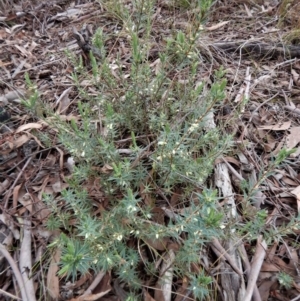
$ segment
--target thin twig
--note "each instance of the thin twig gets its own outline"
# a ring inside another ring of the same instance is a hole
[[[5,203],[4,208],[7,209],[8,204],[8,200],[11,192],[12,192],[14,188],[24,171],[29,164],[32,159],[32,157],[31,155],[28,159],[20,172],[12,185],[5,197],[5,199],[4,197]]]
[[[216,254],[220,259],[224,259],[225,258],[228,262],[229,264],[236,273],[242,277],[243,277],[243,273],[237,266],[232,258],[226,251],[217,239],[218,238],[213,238],[210,244]]]
[[[5,246],[0,243],[0,251],[6,259],[10,265],[13,271],[18,284],[21,292],[22,298],[23,301],[24,301],[28,300],[26,292],[24,283],[20,272],[14,260],[6,249]]]
[[[276,93],[276,94],[266,100],[262,103],[252,112],[249,122],[251,122],[253,118],[255,113],[264,105],[273,99],[277,96],[278,96],[279,92]]]
[[[298,296],[290,300],[291,301],[296,301],[300,299],[300,293]]]
[[[92,294],[93,289],[95,289],[95,288],[100,282],[103,278],[105,274],[103,271],[100,271],[91,284],[83,294],[82,297],[85,296]]]
[[[5,291],[1,289],[0,290],[0,294],[2,294],[12,299],[19,300],[20,300],[22,301],[23,300],[18,297],[13,295],[12,294]]]

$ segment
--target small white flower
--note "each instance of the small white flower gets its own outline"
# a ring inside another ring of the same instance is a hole
[[[127,211],[130,213],[138,211],[137,210],[137,208],[131,205],[130,204],[127,208]]]
[[[188,132],[194,132],[199,126],[199,124],[197,123],[193,123],[195,124],[192,124],[188,130]]]
[[[103,249],[103,247],[102,246],[98,244],[97,247],[101,252]]]

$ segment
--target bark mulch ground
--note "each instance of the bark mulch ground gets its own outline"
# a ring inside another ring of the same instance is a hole
[[[117,34],[119,26],[115,19],[107,14],[102,5],[95,1],[48,1],[4,1],[0,7],[0,230],[0,251],[8,250],[12,260],[9,262],[0,254],[0,295],[10,301],[10,294],[23,299],[18,291],[16,270],[22,274],[33,275],[33,289],[41,301],[50,295],[53,299],[98,300],[125,300],[121,284],[110,275],[83,275],[74,284],[56,276],[59,254],[49,254],[47,246],[56,234],[46,230],[45,225],[50,211],[41,200],[43,193],[58,194],[67,186],[65,179],[70,173],[66,165],[67,154],[57,140],[57,132],[43,121],[45,114],[41,105],[45,103],[67,120],[76,117],[71,106],[80,98],[72,79],[74,68],[68,55],[82,56],[84,63],[88,64],[88,52],[93,49],[88,38],[84,39],[86,32],[90,37],[98,27],[113,38],[105,45],[112,60],[118,53],[128,65],[126,43]],[[300,25],[296,12],[299,7],[298,2],[276,1],[226,0],[216,1],[198,42],[203,61],[199,76],[206,83],[210,84],[212,72],[223,66],[226,71],[227,85],[227,96],[222,108],[214,117],[216,123],[224,119],[228,121],[225,131],[233,133],[237,147],[235,155],[224,157],[215,164],[214,181],[222,196],[235,208],[235,213],[242,220],[257,214],[257,209],[266,209],[268,213],[267,224],[275,228],[296,218],[300,209],[300,77],[300,50],[297,44]],[[282,236],[268,247],[262,237],[257,240],[257,246],[245,243],[239,248],[239,252],[227,242],[212,241],[209,250],[219,257],[219,264],[207,261],[207,268],[217,284],[219,300],[239,300],[251,290],[254,300],[297,300],[300,293],[299,248],[299,230],[295,229],[290,233]],[[159,37],[170,34],[164,21],[175,12],[170,12],[166,1],[158,1],[153,31],[157,34],[157,41],[151,55],[154,61],[161,46]],[[39,95],[34,114],[28,112],[20,102],[30,96],[30,88],[25,80],[25,73],[37,88]],[[244,203],[239,188],[243,180],[256,184],[260,187],[251,205]],[[280,166],[267,175],[272,168],[273,158],[284,148],[297,150]],[[278,275],[283,272],[294,278],[290,289],[284,289],[278,280]],[[179,286],[184,297],[174,296],[174,300],[191,300],[183,280]],[[82,87],[90,94],[96,93],[88,79],[80,79]],[[179,29],[186,29],[188,24],[181,14],[176,20]],[[93,196],[101,193],[93,182],[86,187]],[[155,300],[145,290],[144,300]],[[82,296],[85,291],[93,292],[89,299]],[[241,269],[245,277],[235,277]],[[237,116],[237,108],[242,106],[242,113]],[[94,290],[88,290],[91,282]]]

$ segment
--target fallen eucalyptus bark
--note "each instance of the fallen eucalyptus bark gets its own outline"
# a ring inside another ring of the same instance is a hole
[[[253,55],[261,57],[276,58],[280,56],[290,59],[293,58],[300,58],[300,45],[286,45],[281,43],[275,44],[270,44],[258,42],[241,41],[239,42],[225,42],[215,43],[210,46],[214,48],[222,50],[226,52],[232,53],[236,53],[246,55]]]

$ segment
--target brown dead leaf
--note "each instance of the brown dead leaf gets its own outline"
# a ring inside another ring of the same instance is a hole
[[[144,242],[150,247],[156,250],[163,251],[165,251],[167,247],[168,241],[170,241],[166,238],[161,238],[163,239],[144,239]]]
[[[5,40],[8,35],[8,33],[5,29],[7,28],[3,28],[1,29],[0,30],[0,39],[1,39]]]
[[[286,121],[288,122],[279,123],[272,125],[267,125],[261,126],[257,129],[268,130],[280,131],[289,129],[291,125],[291,121]]]
[[[162,208],[158,207],[154,207],[151,211],[153,221],[156,223],[160,224],[164,224],[164,218],[165,212]]]
[[[298,250],[290,246],[287,248],[289,249],[287,253],[288,253],[291,260],[290,261],[288,264],[291,268],[296,269],[297,266],[298,268],[299,262]],[[297,272],[296,270],[295,272]]]
[[[242,166],[241,165],[241,163],[236,159],[234,157],[226,156],[227,157],[217,158],[214,163],[214,164],[223,163],[224,161],[224,160],[229,163],[231,163],[237,166],[238,167]]]
[[[63,170],[64,164],[64,154],[63,150],[62,150],[58,147],[56,147],[56,149],[59,153],[60,155],[59,166],[60,164],[60,169]]]
[[[16,210],[18,203],[19,193],[23,185],[21,183],[20,185],[16,185],[13,190],[13,210]]]
[[[275,141],[274,143],[263,143],[263,147],[266,153],[270,153],[275,147],[276,145]]]
[[[291,270],[289,266],[283,260],[277,256],[274,256],[272,261],[268,262],[265,261],[262,266],[261,269],[262,272],[276,272],[283,271],[290,274]]]
[[[37,144],[42,148],[44,148],[44,147],[40,140],[35,136],[28,132],[25,133],[31,138],[34,139]]]
[[[177,295],[174,301],[181,301],[186,294],[187,294],[187,290],[189,283],[188,279],[185,277],[183,277],[182,283],[181,285],[176,292],[176,296]]]
[[[107,272],[104,276],[100,282],[93,290],[93,291],[95,294],[102,293],[108,291],[112,289],[111,284],[110,284],[112,280],[111,273]]]
[[[141,196],[145,204],[145,205],[150,206],[151,206],[155,203],[155,199],[152,197],[151,193],[147,193],[143,192],[145,191],[144,189],[145,187],[143,183],[141,183],[140,186],[140,190]]]
[[[32,197],[34,201],[33,204],[34,213],[38,219],[42,222],[44,222],[49,215],[50,217],[51,211],[47,206],[46,206],[44,202],[43,202],[39,199],[38,198],[36,194],[32,194]]]
[[[293,127],[289,130],[290,134],[286,137],[286,145],[288,149],[291,149],[295,147],[300,141],[300,127]]]
[[[11,153],[11,152],[14,148],[14,144],[10,141],[5,141],[4,143],[0,145],[0,151],[1,155],[6,155]]]
[[[110,173],[113,169],[113,167],[108,164],[103,164],[105,165],[101,168],[101,172],[105,173],[106,174]]]
[[[26,123],[28,124],[21,125],[16,131],[16,133],[19,133],[26,130],[34,129],[38,129],[42,128],[43,125],[39,123]]]
[[[144,289],[143,291],[144,297],[144,301],[156,301],[156,300],[152,298],[150,294]]]
[[[177,207],[178,203],[179,203],[183,192],[181,188],[175,188],[175,190],[172,194],[170,201],[170,205],[172,209],[173,208]]]
[[[107,290],[107,291],[100,293],[96,294],[92,294],[85,296],[81,296],[77,298],[73,298],[69,301],[94,301],[99,299],[108,293],[109,293],[110,290]]]
[[[27,193],[25,189],[23,188],[20,189],[20,186],[16,186],[14,190],[16,189],[16,192],[13,194],[17,196],[17,201],[22,204],[25,209],[26,209],[31,213],[32,213],[33,205],[33,201],[30,193]]]
[[[271,289],[274,285],[275,284],[277,284],[277,277],[274,275],[275,276],[270,279],[271,280],[267,279],[263,280],[263,281],[259,287],[258,289],[260,294],[261,298],[262,301],[267,301],[269,298],[270,293]]]
[[[74,284],[74,286],[72,286],[72,290],[73,289],[80,287],[86,283],[88,282],[92,275],[90,274],[84,274],[86,275],[82,275],[79,280],[77,280]]]
[[[152,68],[154,67],[154,70],[156,75],[160,73],[158,72],[162,72],[161,71],[162,64],[160,58],[156,59],[152,64],[150,64],[151,69]]]
[[[50,262],[48,271],[47,276],[47,290],[52,298],[55,299],[59,298],[60,293],[59,290],[59,279],[57,275],[57,272],[59,268],[58,266],[59,260],[60,262],[61,251],[57,248],[54,253],[52,257]]]
[[[55,104],[55,107],[58,106],[58,108],[56,112],[58,114],[60,114],[66,111],[66,110],[69,106],[71,102],[69,96],[69,94],[72,89],[72,87],[66,89],[57,100]]]
[[[30,138],[28,135],[24,134],[20,136],[16,139],[15,139],[13,143],[14,143],[14,147],[17,148],[18,148],[24,144],[31,139]]]
[[[281,180],[286,184],[290,186],[297,186],[298,184],[298,182],[294,181],[294,180],[287,176],[283,176],[283,178]]]
[[[63,182],[59,180],[60,181],[58,181],[53,184],[52,185],[53,191],[56,193],[60,192],[66,189],[66,187],[67,189],[69,185],[67,183],[63,183]]]
[[[29,57],[33,55],[22,46],[20,45],[14,45],[14,47],[18,49],[23,55],[25,57]]]
[[[213,31],[222,27],[229,23],[231,21],[225,21],[221,22],[217,24],[213,25],[209,27],[204,28],[208,31]]]
[[[4,63],[1,59],[0,61],[0,67],[4,67],[9,65],[12,63],[10,62]]]
[[[300,186],[297,187],[293,190],[290,192],[294,195],[295,195],[297,202],[297,208],[299,213],[300,211]]]
[[[6,179],[2,182],[0,182],[0,195],[4,193],[4,191],[8,190],[10,185],[11,185],[11,181],[12,183],[11,179],[8,178]]]

